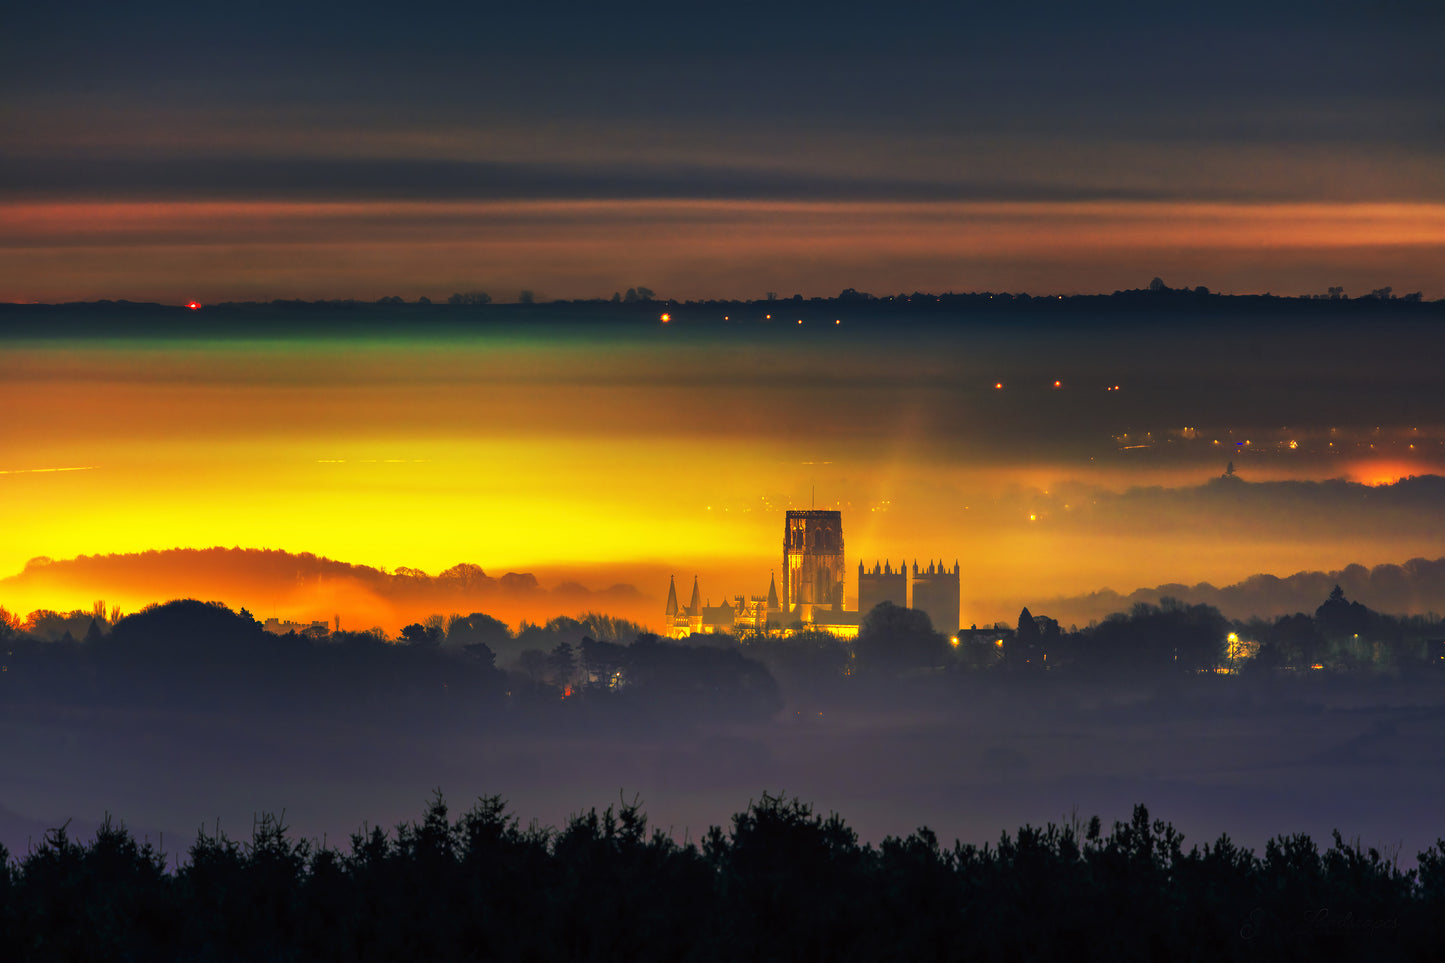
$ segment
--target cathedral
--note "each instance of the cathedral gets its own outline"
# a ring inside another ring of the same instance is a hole
[[[776,572],[771,578],[767,595],[735,596],[719,605],[703,604],[698,579],[695,575],[688,605],[680,606],[674,577],[670,582],[664,620],[665,632],[674,639],[697,633],[793,632],[808,629],[823,630],[844,638],[856,637],[862,618],[882,601],[927,612],[935,629],[953,635],[959,624],[960,600],[960,570],[957,560],[950,571],[941,560],[921,569],[915,559],[910,572],[905,562],[895,570],[889,562],[876,563],[870,573],[860,561],[855,609],[847,608],[845,584],[846,572],[841,512],[833,510],[791,510],[786,512],[783,545],[781,597]]]

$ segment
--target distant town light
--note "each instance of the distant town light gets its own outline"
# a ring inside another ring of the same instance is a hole
[[[198,310],[201,306],[200,302],[194,301],[190,301],[187,305],[188,308],[192,310]]]
[[[1055,380],[1052,386],[1056,389],[1061,388],[1062,386],[1061,380]]]
[[[670,313],[663,313],[660,317],[661,322],[666,323],[671,322],[671,317]]]
[[[995,390],[1002,390],[1003,386],[1002,382],[996,382],[994,386]]]

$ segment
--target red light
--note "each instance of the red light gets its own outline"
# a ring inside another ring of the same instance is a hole
[[[187,304],[188,308],[192,310],[197,310],[201,307],[200,302],[192,301]]]

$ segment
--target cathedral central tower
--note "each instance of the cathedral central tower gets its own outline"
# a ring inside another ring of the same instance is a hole
[[[845,578],[844,545],[840,510],[794,510],[786,512],[784,542],[782,609],[805,622],[811,622],[814,610],[842,611],[844,606],[844,584]]]

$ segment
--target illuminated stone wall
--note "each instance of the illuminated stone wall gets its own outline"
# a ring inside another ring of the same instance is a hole
[[[863,617],[884,600],[900,607],[908,607],[908,594],[906,564],[902,562],[896,570],[888,563],[876,563],[871,571],[866,570],[860,561],[858,576],[858,611]]]
[[[915,560],[910,581],[911,607],[924,611],[929,615],[935,630],[952,635],[959,627],[960,604],[960,571],[957,561],[951,571],[941,562],[930,562],[927,570],[921,570]]]

